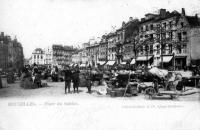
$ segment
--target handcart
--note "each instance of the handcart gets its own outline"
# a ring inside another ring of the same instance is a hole
[[[163,79],[163,82],[159,82],[155,79],[153,82],[153,85],[145,89],[145,97],[149,97],[147,98],[151,99],[155,97],[162,96],[166,96],[164,95],[170,96],[171,99],[174,99],[179,97],[181,93],[183,88],[183,83],[181,75],[176,75],[176,74],[172,72],[172,73],[165,72],[165,70],[161,70],[156,68],[154,68],[148,72],[154,74]],[[182,87],[180,87],[181,85]]]

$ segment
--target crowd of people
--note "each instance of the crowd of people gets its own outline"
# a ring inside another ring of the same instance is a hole
[[[42,68],[35,64],[31,65],[33,66],[25,66],[22,70],[21,80],[22,82],[26,80],[27,80],[34,83],[37,87],[41,87],[41,79],[44,79],[49,80],[49,79],[54,82],[63,81],[65,82],[65,94],[70,93],[71,93],[70,89],[73,85],[73,89],[74,93],[79,93],[80,79],[80,70],[78,66],[74,66],[72,67],[66,66],[62,69],[58,69],[58,67],[56,66],[51,67],[53,68],[46,68],[40,69]],[[88,93],[91,93],[92,79],[92,70],[90,69],[85,69],[88,70],[84,72],[85,83],[88,90]]]

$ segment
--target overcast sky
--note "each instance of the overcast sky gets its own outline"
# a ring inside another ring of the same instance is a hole
[[[29,58],[33,50],[37,47],[44,48],[53,44],[74,45],[80,45],[81,43],[88,42],[89,39],[93,37],[101,37],[104,33],[108,33],[112,30],[112,26],[116,26],[118,29],[121,25],[122,21],[128,21],[129,17],[135,17],[139,18],[143,17],[147,13],[155,13],[160,8],[165,8],[170,11],[176,10],[180,12],[183,6],[186,10],[186,14],[191,15],[195,15],[195,13],[200,13],[200,0],[0,0],[0,32],[5,32],[5,34],[11,35],[12,39],[16,35],[18,39],[22,44],[24,48],[25,57]]]

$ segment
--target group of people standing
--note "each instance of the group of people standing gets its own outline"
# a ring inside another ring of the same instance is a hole
[[[65,71],[64,69],[65,81],[65,94],[67,94],[67,92],[70,93],[71,83],[73,83],[73,85],[74,93],[78,93],[79,92],[78,87],[79,89],[80,79],[79,77],[80,71],[78,67],[76,67],[71,70],[69,66],[66,66]],[[85,74],[86,82],[86,86],[88,89],[88,93],[91,93],[91,89],[92,83],[91,73],[89,72]]]
[[[64,69],[65,77],[65,95],[67,93],[67,89],[68,89],[68,93],[70,93],[71,82],[72,83],[73,83],[74,92],[77,92],[78,94],[78,89],[80,80],[79,77],[79,72],[80,74],[79,68],[72,69],[74,70],[72,72],[68,66],[67,65],[65,71]]]

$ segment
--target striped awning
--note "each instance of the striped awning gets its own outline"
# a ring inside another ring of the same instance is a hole
[[[127,62],[121,62],[122,65],[126,65]]]
[[[135,64],[136,63],[135,59],[131,59],[133,60],[129,63],[131,64]]]
[[[111,66],[115,64],[115,61],[109,61],[105,64],[108,65],[110,65]]]
[[[145,56],[140,56],[142,57],[137,57],[136,61],[147,61],[153,57],[151,56],[147,56],[149,57]]]
[[[163,56],[163,61],[164,63],[168,63],[172,60],[173,56]]]
[[[105,61],[98,61],[97,64],[104,65],[105,63]]]

